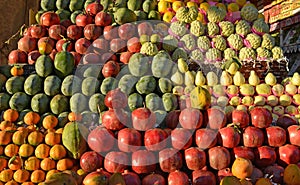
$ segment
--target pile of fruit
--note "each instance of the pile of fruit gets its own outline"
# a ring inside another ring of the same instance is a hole
[[[136,185],[168,184],[172,185],[207,184],[268,185],[276,184],[299,185],[300,179],[300,133],[299,128],[300,112],[300,75],[296,73],[280,82],[271,71],[262,78],[253,70],[248,77],[243,74],[241,68],[245,62],[270,62],[284,59],[281,47],[275,46],[275,40],[269,33],[269,27],[253,4],[241,0],[231,1],[224,4],[217,1],[200,1],[147,0],[143,1],[107,0],[41,0],[41,9],[36,16],[38,24],[29,26],[25,31],[18,43],[18,48],[9,54],[9,65],[0,66],[0,109],[1,113],[0,134],[0,184],[26,184],[115,185],[119,184]]]

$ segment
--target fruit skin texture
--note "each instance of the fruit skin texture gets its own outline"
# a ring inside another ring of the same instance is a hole
[[[232,168],[231,170],[233,175],[237,177],[237,178],[244,179],[251,176],[251,175],[253,171],[253,167],[252,162],[248,159],[239,157],[237,158],[236,158],[232,166]]]
[[[271,112],[264,108],[259,107],[255,107],[255,108],[251,110],[250,115],[251,113],[251,121],[253,126],[260,128],[266,128],[270,126],[272,122],[272,116]]]
[[[216,147],[210,148],[208,151],[209,162],[210,166],[214,169],[219,170],[223,169],[229,166],[230,162],[230,155],[229,151],[225,147],[217,146]]]
[[[291,164],[287,166],[284,171],[283,176],[283,180],[286,185],[300,185],[300,168],[295,164]]]
[[[186,173],[179,171],[173,171],[175,172],[171,172],[168,177],[168,185],[189,185],[189,179]]]
[[[71,122],[67,124],[66,124],[63,131],[62,136],[62,143],[71,154],[71,156],[75,159],[79,159],[83,153],[84,152],[85,152],[87,148],[86,137],[88,132],[87,128],[79,123],[75,122]]]
[[[233,176],[227,176],[225,177],[221,180],[220,185],[229,185],[233,184],[236,185],[242,185],[238,178]]]
[[[74,57],[71,53],[66,50],[67,46],[67,43],[63,45],[63,51],[59,52],[55,55],[54,63],[55,71],[58,76],[62,78],[67,76],[71,74],[75,65],[75,62]]]

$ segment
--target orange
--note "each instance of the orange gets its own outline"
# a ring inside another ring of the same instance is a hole
[[[43,127],[46,129],[52,129],[56,127],[58,123],[58,120],[56,116],[52,115],[48,115],[45,117],[44,118],[42,122]]]
[[[43,144],[40,144],[36,147],[35,152],[35,156],[40,159],[43,159],[49,157],[50,151],[50,146],[47,145],[47,144],[41,143]]]
[[[36,146],[43,142],[44,138],[43,132],[42,134],[40,131],[34,131],[29,134],[27,140],[28,138],[28,143],[31,145]]]
[[[4,146],[0,146],[0,155],[3,155],[4,153]]]
[[[15,144],[10,144],[6,146],[4,150],[4,154],[8,157],[12,157],[18,154],[19,148],[19,146]]]
[[[31,182],[35,183],[39,183],[44,181],[45,180],[45,176],[46,176],[44,171],[42,170],[36,170],[32,172],[30,178]]]
[[[8,182],[13,179],[13,170],[9,169],[4,169],[6,170],[2,170],[0,173],[0,181],[4,182]]]
[[[253,167],[252,162],[248,159],[239,157],[237,158],[236,158],[233,164],[231,170],[233,175],[240,179],[244,179],[251,176],[251,175],[253,171]]]
[[[5,182],[5,185],[19,185],[16,181],[12,180],[10,182],[9,180],[6,184]]]
[[[6,121],[14,122],[18,119],[19,115],[18,111],[13,109],[6,109],[8,110],[4,111],[3,115],[3,119]]]
[[[37,158],[38,157],[32,156],[30,157],[26,160],[24,164],[24,168],[29,171],[33,171],[39,169],[40,167],[40,165],[41,161]]]
[[[28,171],[24,169],[20,169],[16,171],[15,171],[13,175],[14,180],[19,183],[21,183],[25,182],[29,179],[30,175],[29,171]]]
[[[20,185],[34,185],[34,183],[30,182],[25,182]]]
[[[55,160],[59,160],[65,157],[67,153],[67,152],[64,146],[59,144],[55,144],[57,145],[52,146],[50,150],[50,158],[51,158]]]
[[[72,168],[74,164],[73,165],[73,160],[72,160],[68,158],[66,158],[58,160],[56,167],[57,170],[62,171],[68,170],[72,169]]]
[[[36,125],[40,120],[40,115],[38,113],[31,111],[27,113],[26,113],[23,119],[24,123],[28,125]]]
[[[180,8],[185,6],[184,2],[180,1],[176,1],[172,3],[172,8],[175,12]]]
[[[56,162],[52,159],[48,158],[44,158],[41,162],[41,169],[45,171],[49,171],[53,169],[55,169],[56,165]]]
[[[22,76],[24,74],[24,70],[21,66],[17,65],[15,65],[11,68],[10,72],[12,76]]]
[[[14,126],[13,125],[13,123],[9,121],[5,120],[1,122],[0,125],[0,130],[6,130],[6,128]]]
[[[45,143],[49,145],[49,146],[53,146],[57,144],[60,144],[61,142],[61,140],[62,134],[57,133],[54,131],[49,131],[45,136]]]
[[[21,145],[25,143],[26,141],[26,139],[28,135],[28,131],[26,130],[17,130],[12,136],[12,142],[17,145]]]
[[[19,155],[22,157],[30,157],[34,152],[34,147],[32,145],[28,144],[22,144],[19,149]]]
[[[78,113],[72,112],[71,111],[68,115],[68,119],[70,122],[75,121],[81,121],[82,119],[82,115]]]
[[[7,158],[6,160],[4,157],[0,157],[0,171],[1,171],[6,168],[7,168],[8,164]]]
[[[0,145],[7,145],[11,142],[12,138],[12,133],[8,131],[0,131]]]
[[[167,8],[171,8],[171,4],[168,2],[164,0],[160,0],[158,3],[158,12],[163,13],[164,13],[169,9]]]
[[[10,169],[15,171],[16,170],[21,169],[22,165],[22,160],[19,156],[15,156],[13,157],[9,160],[8,167]]]

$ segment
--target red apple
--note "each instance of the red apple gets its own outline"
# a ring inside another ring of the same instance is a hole
[[[280,184],[284,183],[283,182],[283,177],[284,169],[283,167],[276,164],[269,166],[265,168],[263,172],[265,173],[263,174],[270,174],[268,175],[272,176],[272,182]]]
[[[95,19],[95,24],[99,26],[107,26],[111,25],[112,21],[112,15],[106,12],[102,11],[100,11],[100,12],[96,14]]]
[[[165,148],[167,144],[167,139],[168,135],[165,130],[158,128],[154,128],[146,131],[144,135],[144,144],[147,150],[152,151],[159,151]]]
[[[127,48],[129,52],[131,52],[135,53],[140,52],[141,46],[141,44],[138,37],[134,37],[130,38],[127,42]]]
[[[76,20],[74,21],[76,21],[76,25],[79,26],[84,27],[89,24],[92,24],[93,20],[92,16],[88,14],[80,13],[82,14],[80,14],[76,16]]]
[[[146,176],[142,179],[142,185],[165,185],[166,183],[166,182],[165,178],[161,175],[156,173],[151,173],[153,174],[150,174]]]
[[[130,57],[134,54],[132,52],[126,51],[124,53],[123,51],[120,55],[120,62],[122,62],[124,64],[128,64]]]
[[[135,173],[140,174],[145,174],[154,172],[156,168],[156,164],[157,162],[155,154],[153,152],[146,150],[137,150],[132,153],[132,169]]]
[[[235,109],[234,111],[233,109],[231,116],[232,114],[232,122],[237,124],[241,127],[239,128],[244,128],[248,126],[250,122],[250,118],[248,112],[243,110],[239,110]]]
[[[254,150],[255,156],[254,164],[258,167],[263,168],[271,165],[275,163],[276,161],[276,154],[275,149],[269,146],[261,146]]]
[[[22,51],[23,50],[15,49],[17,50],[12,50],[9,55],[8,58],[8,63],[10,64],[25,63],[27,62],[27,56],[26,52]]]
[[[280,147],[279,146],[278,153],[278,163],[283,166],[285,166],[289,164],[297,164],[300,160],[300,152],[299,147],[294,145],[288,144],[287,144]]]
[[[260,128],[265,128],[269,127],[272,123],[272,114],[268,109],[261,107],[254,107],[250,112],[251,118],[251,122],[253,126]]]
[[[278,126],[271,126],[266,128],[267,140],[267,144],[270,146],[275,147],[279,147],[285,144],[286,142],[286,131],[282,128]]]
[[[127,152],[132,152],[136,151],[141,147],[142,141],[142,137],[140,132],[135,129],[131,128],[124,128],[118,132],[118,146],[120,150],[120,151]]]
[[[52,26],[53,25],[58,24],[60,23],[60,19],[58,15],[59,14],[54,13],[56,12],[50,11],[46,11],[48,12],[43,13],[40,18],[40,24],[45,26],[48,27]]]
[[[103,163],[103,157],[101,155],[94,151],[87,151],[81,156],[80,160],[80,164],[81,170],[82,168],[85,172],[89,172],[96,171],[98,169],[102,167]]]
[[[37,50],[33,50],[35,51],[30,51],[32,52],[28,53],[28,60],[27,60],[30,65],[34,64],[39,56],[41,56],[40,52]]]
[[[276,125],[281,127],[286,130],[287,130],[288,127],[292,125],[297,125],[297,119],[296,121],[295,117],[292,116],[287,114],[283,114],[285,115],[281,115],[277,120]]]
[[[206,154],[202,149],[195,147],[190,147],[184,151],[185,161],[188,168],[188,169],[193,170],[199,170],[203,168],[206,164]]]
[[[259,128],[257,127],[249,126],[244,130],[243,135],[243,145],[247,147],[259,147],[263,145],[264,139],[264,135],[263,131]]]
[[[118,28],[118,34],[120,38],[124,40],[128,40],[133,37],[136,36],[136,26],[132,23],[127,23],[120,25]]]
[[[169,173],[168,180],[168,185],[190,185],[188,176],[185,172],[179,171],[176,170],[176,171]]]
[[[224,127],[219,130],[219,135],[218,140],[220,145],[229,148],[233,148],[237,146],[240,142],[240,134],[238,130],[237,129],[239,128],[229,127]]]
[[[34,38],[42,38],[42,37],[46,36],[47,32],[47,30],[45,26],[44,25],[36,24],[31,26],[30,27],[30,36]]]
[[[86,6],[85,11],[92,16],[94,16],[99,12],[103,10],[103,8],[102,4],[99,3],[101,2],[96,1],[92,3],[91,3]]]
[[[94,48],[95,49],[100,52],[100,51],[104,52],[108,52],[109,48],[109,42],[103,38],[99,38],[95,40],[94,40],[92,44],[92,45]]]
[[[94,24],[87,24],[84,28],[84,37],[89,40],[95,40],[99,38],[102,34],[102,32],[103,32],[101,27]]]
[[[97,127],[89,133],[87,142],[88,142],[89,147],[96,152],[100,153],[101,152],[107,152],[113,149],[115,141],[114,134],[109,130],[102,126],[99,126]]]
[[[203,170],[196,170],[192,172],[192,181],[193,185],[216,185],[216,179],[215,175],[211,171]]]
[[[243,158],[250,159],[248,160],[254,161],[255,157],[255,155],[253,149],[248,147],[242,146],[236,146],[238,147],[234,147],[232,151],[232,156],[236,158],[240,157]]]
[[[137,28],[139,36],[144,35],[146,35],[151,36],[153,32],[153,26],[151,25],[152,24],[146,21],[143,22],[140,23],[140,25],[139,23]]]
[[[68,42],[69,41],[65,39],[61,39],[56,42],[56,46],[55,47],[58,52],[62,51],[63,50],[62,47],[64,43]],[[70,42],[67,48],[67,51],[71,52],[72,51],[74,47],[74,43],[72,42]]]
[[[63,27],[67,28],[71,25],[73,24],[70,19],[66,19],[61,21],[60,20],[60,25],[65,26]]]
[[[163,172],[172,172],[178,170],[182,168],[183,164],[182,154],[177,150],[173,148],[167,148],[160,151],[159,152],[159,163],[160,167]]]
[[[210,148],[215,146],[217,143],[217,131],[215,131],[211,129],[207,128],[202,128],[204,129],[199,129],[196,131],[195,138],[196,143],[199,148],[204,149]]]
[[[75,43],[75,51],[80,54],[84,54],[86,53],[88,49],[91,44],[91,42],[85,38],[82,38],[78,39]]]
[[[141,181],[139,177],[136,173],[128,171],[129,170],[124,170],[124,172],[122,174],[124,180],[126,185],[128,184],[133,185],[141,185]]]
[[[217,146],[216,147],[210,148],[208,151],[208,155],[210,167],[216,170],[220,170],[229,167],[230,161],[231,160],[230,153],[225,147]]]
[[[107,171],[111,173],[115,173],[117,172],[122,173],[127,167],[130,163],[129,164],[129,159],[128,154],[127,154],[124,152],[114,151],[110,151],[112,152],[107,153],[104,160],[104,167]]]
[[[114,109],[109,109],[109,110],[104,112],[102,116],[102,125],[106,128],[113,131],[117,131],[122,129],[123,128],[124,128],[126,123],[123,124],[120,118],[118,117],[122,117],[126,119],[125,117],[128,116],[125,114],[121,115],[119,114],[117,115]]]
[[[200,110],[195,108],[186,108],[182,110],[179,116],[179,121],[182,127],[188,129],[193,129],[191,130],[197,129],[201,127],[203,123],[203,116]]]
[[[107,62],[106,62],[103,67],[102,69],[102,73],[105,78],[110,77],[115,77],[119,74],[120,70],[120,64],[119,66],[118,62],[111,60]]]
[[[142,107],[138,108],[133,111],[132,112],[132,122],[133,128],[138,129],[136,130],[144,131],[148,130],[152,128],[154,128],[156,121],[156,116],[154,112],[153,112],[149,109],[145,107]]]
[[[126,49],[127,45],[126,47],[126,41],[122,39],[118,38],[114,38],[116,39],[112,39],[110,42],[110,50],[115,53],[123,52],[126,51],[127,47]]]
[[[37,47],[37,39],[29,36],[25,36],[21,38],[18,42],[18,49],[20,50],[28,53],[36,49]]]
[[[48,30],[49,37],[55,40],[59,40],[63,38],[65,35],[66,37],[66,31],[67,31],[65,27],[59,24],[55,25],[52,25]]]
[[[120,90],[120,88],[116,88],[118,89],[111,90],[107,93],[104,100],[104,104],[109,108],[114,109],[125,108],[127,105],[127,97],[125,93]]]
[[[180,150],[184,150],[188,148],[192,145],[192,132],[190,130],[183,128],[175,128],[171,133],[171,141],[173,148]]]
[[[216,108],[210,108],[207,110],[208,116],[208,124],[207,126],[212,129],[219,129],[225,126],[226,124],[226,116],[224,112]]]
[[[67,29],[67,37],[73,40],[77,40],[76,41],[82,37],[83,33],[83,28],[79,26],[75,25],[70,25]]]
[[[292,125],[288,127],[289,140],[291,144],[298,146],[300,146],[300,129],[299,125]]]
[[[169,111],[166,117],[166,127],[171,129],[175,129],[178,125],[179,121],[179,117],[181,112],[180,110],[174,110],[170,112]]]
[[[107,26],[105,26],[103,30],[103,35],[106,40],[111,40],[119,37],[118,34],[118,27],[113,26],[109,25]]]

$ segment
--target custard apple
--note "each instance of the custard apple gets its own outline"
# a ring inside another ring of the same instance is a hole
[[[282,59],[284,56],[284,54],[282,48],[281,48],[277,46],[276,46],[272,48],[272,58],[276,60],[278,59]]]
[[[212,48],[208,49],[208,50],[205,55],[206,56],[206,60],[209,62],[213,62],[222,60],[221,59],[221,51],[215,48]]]
[[[270,34],[267,33],[262,36],[262,40],[261,47],[263,47],[267,49],[272,50],[272,49],[275,45],[275,38],[270,35]]]
[[[255,21],[258,17],[258,9],[256,7],[252,6],[244,6],[241,10],[241,15],[242,19],[247,20],[245,21],[251,22]]]
[[[190,54],[190,59],[191,59],[196,62],[199,63],[203,62],[204,58],[203,52],[201,50],[197,49],[195,50],[193,50]]]
[[[198,20],[193,21],[190,25],[190,33],[198,37],[204,35],[205,33],[205,29],[206,29],[204,25]]]
[[[245,47],[243,47],[239,52],[239,58],[241,61],[256,60],[257,56],[256,58],[256,53],[254,49]]]
[[[231,34],[233,35],[230,35],[227,39],[229,46],[233,49],[237,51],[241,49],[243,46],[243,40],[240,35],[236,34]]]
[[[198,9],[194,6],[188,7],[182,6],[184,7],[180,7],[176,12],[176,16],[177,20],[179,20],[181,22],[190,23],[197,19],[198,15]]]
[[[244,37],[245,36],[249,33],[251,32],[251,27],[250,25],[247,21],[243,20],[239,20],[241,21],[237,22],[235,30],[237,34],[238,34]]]
[[[212,38],[212,43],[213,47],[221,51],[224,51],[227,47],[226,40],[220,35],[215,36],[217,37]]]
[[[169,30],[171,35],[178,36],[180,37],[186,34],[187,30],[187,25],[185,23],[177,21],[174,21],[176,22],[172,22],[170,25],[170,29]]]
[[[157,54],[158,53],[158,49],[156,45],[156,44],[150,42],[146,42],[141,46],[140,53],[151,56],[153,56]]]
[[[237,57],[237,55],[236,51],[232,50],[234,49],[228,48],[224,50],[224,59],[232,59],[233,57]]]
[[[269,33],[270,28],[268,24],[262,19],[258,19],[256,20],[255,20],[252,26],[252,31],[260,35],[263,35],[265,33]]]
[[[207,11],[207,17],[209,22],[212,22],[217,23],[223,21],[226,16],[226,11],[222,8],[215,6],[210,6]]]
[[[228,21],[223,21],[219,23],[219,24],[221,31],[221,35],[225,37],[227,37],[234,33],[235,29],[234,25],[232,25],[234,24]]]
[[[200,36],[197,41],[197,44],[198,48],[202,51],[207,51],[210,47],[211,49],[211,43],[210,39],[206,36]]]
[[[220,29],[218,25],[219,24],[217,24],[213,22],[211,22],[207,23],[208,36],[209,35],[211,37],[218,35],[219,35],[220,31]]]
[[[189,51],[193,50],[196,46],[196,41],[193,35],[189,34],[187,34],[183,36],[180,40],[183,45],[183,48],[188,51]]]
[[[257,59],[260,60],[264,60],[268,59],[272,57],[272,53],[271,51],[267,49],[262,47],[258,47],[256,50],[257,54]]]
[[[259,46],[260,48],[261,42],[261,37],[258,35],[254,33],[251,33],[247,35],[245,39],[245,40],[247,47],[252,47],[250,48],[257,49]]]

